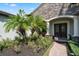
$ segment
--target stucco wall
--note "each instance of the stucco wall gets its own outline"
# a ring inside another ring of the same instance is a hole
[[[3,15],[0,15],[0,22],[5,22],[8,17]]]
[[[73,37],[74,33],[74,20],[73,18],[70,22],[70,33]]]
[[[78,18],[78,35],[79,33],[79,16]]]
[[[0,15],[0,40],[3,39],[9,38],[14,39],[15,35],[16,37],[17,35],[15,31],[11,31],[7,33],[6,31],[5,33],[5,30],[4,25],[6,21],[6,20],[9,18],[3,15]]]

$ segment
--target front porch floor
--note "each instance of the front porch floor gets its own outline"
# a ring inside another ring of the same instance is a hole
[[[68,42],[67,38],[59,38],[55,37],[54,40],[57,42],[63,43],[67,43]]]

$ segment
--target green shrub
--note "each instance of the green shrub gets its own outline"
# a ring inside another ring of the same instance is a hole
[[[19,37],[15,37],[14,43],[20,45],[18,44],[23,43],[23,39],[22,39]]]
[[[5,48],[9,48],[13,46],[14,44],[13,45],[14,41],[10,39],[5,39],[7,40],[3,40],[5,47]]]
[[[0,48],[1,52],[4,48],[14,48],[14,46],[18,46],[19,45],[19,41],[15,40],[12,40],[8,38],[6,39],[2,39],[4,40],[0,41]]]
[[[2,51],[5,47],[4,42],[2,41],[0,41],[0,51]]]
[[[34,35],[31,35],[31,41],[36,41],[38,39],[39,35],[36,31],[32,34]]]
[[[79,44],[76,42],[70,41],[69,44],[71,49],[76,56],[79,56]]]
[[[31,41],[33,42],[28,42],[28,48],[36,48],[36,46],[35,42]]]
[[[15,52],[18,54],[21,53],[21,46],[19,45],[14,45],[14,47],[13,47]]]
[[[36,41],[37,45],[42,46],[44,48],[48,47],[52,42],[52,38],[50,37],[44,36],[46,37],[40,36],[38,40]]]
[[[19,37],[15,37],[17,38],[14,40],[8,39],[4,40],[5,46],[6,48],[10,48],[9,47],[13,49],[14,49],[14,51],[18,54],[22,51],[20,50],[21,46],[20,45],[21,41]]]
[[[33,53],[35,53],[36,55],[36,53],[43,54],[45,51],[51,44],[53,40],[52,41],[52,37],[48,36],[44,36],[40,35],[36,32],[35,33],[34,32],[32,36],[30,36],[30,41],[28,43],[28,47],[33,49]],[[40,52],[41,52],[42,53],[40,53]]]
[[[14,41],[8,38],[6,39],[2,39],[4,40],[0,41],[0,48],[1,52],[4,48],[9,48],[13,47],[14,43],[13,45]]]

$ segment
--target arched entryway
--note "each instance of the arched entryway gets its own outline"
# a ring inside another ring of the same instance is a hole
[[[65,38],[69,38],[69,35],[73,36],[75,36],[73,35],[78,33],[74,33],[76,32],[74,30],[78,30],[77,27],[78,24],[77,23],[75,19],[78,19],[73,16],[67,15],[63,15],[65,16],[58,16],[50,19],[46,21],[47,23],[47,29],[48,27],[47,31],[47,35],[51,35],[57,37]],[[75,28],[76,28],[77,29],[75,29]]]

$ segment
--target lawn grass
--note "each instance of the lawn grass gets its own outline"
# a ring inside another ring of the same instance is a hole
[[[48,56],[51,48],[52,48],[53,44],[53,42],[48,48],[44,54],[43,56]]]

